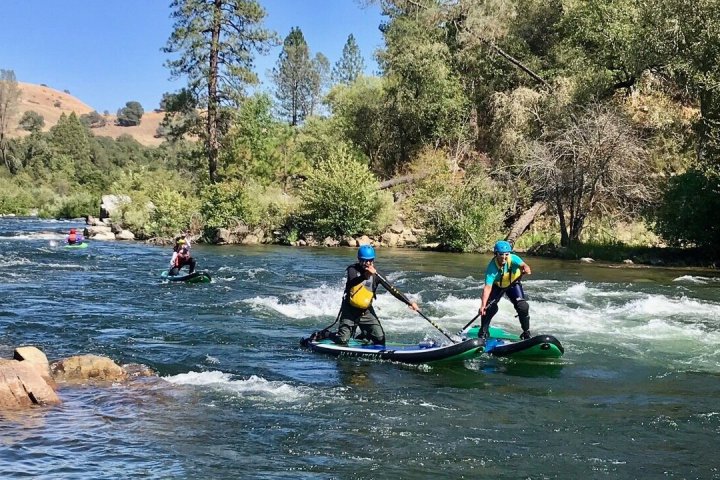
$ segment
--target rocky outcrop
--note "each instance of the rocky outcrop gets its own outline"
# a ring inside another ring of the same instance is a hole
[[[72,357],[54,362],[50,366],[53,376],[56,381],[64,383],[85,383],[89,381],[110,382],[117,382],[127,380],[128,376],[126,371],[109,358],[95,355],[82,355]]]
[[[34,346],[22,346],[24,347],[19,347],[14,350],[13,359],[18,361],[25,362],[35,367],[45,381],[56,391],[57,387],[51,373],[49,363],[47,358],[43,352]]]
[[[62,403],[56,392],[59,385],[108,384],[127,381],[131,378],[153,376],[155,372],[142,365],[135,364],[120,366],[109,358],[96,355],[85,355],[75,356],[49,363],[44,353],[35,347],[25,346],[14,349],[13,359],[0,359],[0,412],[27,408],[38,405],[56,405]]]
[[[56,384],[50,375],[47,359],[41,351],[34,347],[20,347],[14,351],[14,359],[10,360],[0,359],[0,410],[7,410],[30,407],[34,405],[56,405],[61,403],[60,399],[55,392]]]
[[[127,195],[104,195],[101,197],[100,214],[100,219],[110,218],[114,214],[119,211],[122,205],[131,203],[131,198]]]
[[[121,229],[118,233],[115,234],[115,239],[118,240],[128,240],[130,241],[135,240],[135,235],[129,230],[125,229]]]
[[[112,226],[89,226],[84,229],[83,235],[84,233],[85,238],[97,240],[115,240],[116,235],[112,231]]]

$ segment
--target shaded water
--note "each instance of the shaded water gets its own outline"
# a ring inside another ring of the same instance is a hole
[[[564,358],[548,364],[482,358],[450,367],[411,367],[383,362],[324,357],[298,348],[299,338],[334,321],[342,291],[344,269],[355,257],[351,249],[300,249],[277,247],[192,247],[200,268],[214,273],[211,285],[162,284],[158,275],[170,258],[168,249],[134,243],[93,242],[87,250],[67,250],[59,246],[72,223],[0,218],[0,355],[7,359],[16,345],[37,344],[52,359],[83,353],[106,355],[121,363],[143,363],[158,371],[160,378],[103,388],[87,387],[61,389],[62,406],[0,418],[0,477],[42,478],[442,478],[720,478],[720,462],[715,451],[720,428],[720,280],[714,272],[645,268],[620,268],[527,258],[535,273],[523,283],[531,299],[532,331],[556,335],[567,349]],[[419,304],[425,313],[448,331],[457,332],[477,311],[486,256],[380,250],[377,268]],[[431,325],[384,292],[375,303],[389,339],[415,341],[424,337],[443,338]],[[517,332],[519,327],[510,303],[504,300],[493,324]]]

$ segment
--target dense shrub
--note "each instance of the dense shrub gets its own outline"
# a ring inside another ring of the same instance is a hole
[[[668,183],[661,206],[655,213],[656,231],[672,245],[720,248],[720,227],[717,222],[717,213],[720,209],[720,175],[713,172],[702,172],[698,170],[690,170],[684,174],[672,177]]]
[[[89,128],[98,128],[106,126],[106,119],[96,111],[89,112],[91,113],[80,115],[79,119],[82,124]]]
[[[96,215],[98,210],[98,198],[90,193],[85,191],[74,193],[67,197],[63,198],[55,205],[50,210],[53,218],[63,218],[67,219],[84,217],[90,215]]]
[[[146,229],[146,234],[157,236],[172,236],[187,228],[191,221],[191,219],[198,209],[198,201],[193,197],[184,195],[169,187],[162,187],[152,193],[150,197],[153,207],[149,215],[149,222]]]
[[[300,193],[308,225],[317,236],[338,236],[371,233],[372,227],[376,222],[383,204],[379,195],[377,181],[366,165],[351,157],[345,148],[340,147],[317,165],[317,169],[311,174],[301,188]]]
[[[19,214],[24,215],[28,213],[35,205],[32,193],[29,191],[18,187],[11,183],[3,181],[3,188],[0,189],[0,214]]]
[[[493,182],[480,172],[471,175],[463,176],[451,173],[446,156],[440,151],[430,151],[421,153],[413,166],[415,172],[421,171],[428,175],[414,185],[409,198],[402,204],[405,215],[410,223],[425,228],[428,240],[439,242],[443,249],[462,252],[488,249],[498,237],[503,236],[502,232],[509,196],[503,187]]]
[[[40,132],[45,125],[45,121],[43,116],[38,113],[34,111],[25,111],[19,121],[19,127],[26,131],[33,132]]]
[[[258,212],[251,207],[250,199],[245,190],[245,185],[238,181],[230,181],[210,185],[204,189],[201,196],[202,200],[200,211],[205,222],[206,229],[214,229],[235,226],[240,222],[250,225],[259,222]]]

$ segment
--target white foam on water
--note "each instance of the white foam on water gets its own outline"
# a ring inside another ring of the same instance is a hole
[[[685,275],[680,277],[673,279],[673,282],[687,283],[700,284],[706,284],[714,282],[720,282],[720,277],[710,277],[687,275]]]
[[[17,266],[22,265],[30,265],[35,263],[24,257],[8,256],[0,255],[0,268],[7,267]]]
[[[471,276],[463,278],[456,278],[439,275],[434,275],[429,277],[423,278],[423,283],[429,283],[434,287],[451,288],[455,291],[462,290],[467,290],[478,289],[482,287],[482,281],[479,281]]]
[[[643,295],[643,297],[624,304],[617,307],[611,307],[606,310],[608,315],[623,317],[628,319],[665,317],[676,316],[687,318],[720,319],[720,305],[711,304],[698,300],[689,298],[684,296],[679,298],[671,298],[661,295]]]
[[[243,302],[261,310],[271,310],[277,312],[286,317],[298,319],[321,316],[336,316],[343,293],[343,287],[332,287],[322,283],[319,287],[300,290],[296,292],[289,294],[289,300],[283,300],[276,296],[260,296],[244,300]]]
[[[47,264],[42,264],[44,267],[63,270],[66,269],[81,269],[81,270],[85,269],[85,265],[75,264],[67,264],[49,263],[45,263]]]
[[[4,238],[9,238],[13,240],[36,240],[65,241],[67,234],[62,233],[50,232],[35,232],[31,233],[25,233]]]
[[[264,268],[255,268],[253,269],[248,269],[247,272],[248,277],[254,279],[259,273],[268,272],[268,270]]]
[[[649,294],[613,285],[578,283],[569,284],[556,281],[540,281],[524,291],[530,294],[531,329],[548,333],[579,336],[609,336],[621,335],[635,339],[666,338],[685,339],[703,337],[703,343],[720,335],[720,305],[683,296],[668,296],[660,294]],[[436,313],[439,323],[451,330],[461,321],[461,326],[475,316],[480,302],[480,298],[460,298],[453,293],[428,304]],[[504,298],[498,303],[499,311],[493,320],[493,325],[513,331],[520,327],[512,303]]]
[[[246,379],[234,379],[234,375],[218,371],[211,371],[207,372],[190,372],[162,378],[169,382],[178,385],[186,385],[202,387],[209,387],[220,391],[224,391],[247,398],[275,401],[292,402],[303,398],[307,395],[299,389],[283,382],[272,381],[253,375]]]

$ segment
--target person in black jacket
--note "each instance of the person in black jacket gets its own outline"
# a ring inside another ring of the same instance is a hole
[[[340,322],[337,332],[328,335],[335,343],[346,344],[352,336],[355,330],[359,327],[360,333],[355,339],[362,340],[368,340],[374,344],[385,345],[385,333],[372,305],[378,286],[381,285],[394,296],[405,303],[415,311],[419,311],[418,305],[409,299],[377,273],[374,263],[375,259],[375,249],[369,245],[361,245],[358,251],[358,262],[346,268],[347,278],[340,312],[338,317]]]

